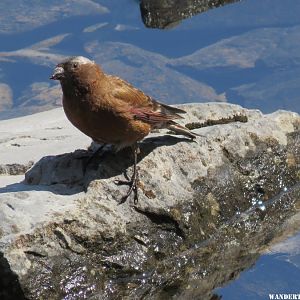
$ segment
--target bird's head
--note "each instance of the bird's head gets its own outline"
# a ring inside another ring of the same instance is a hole
[[[64,61],[60,63],[56,66],[52,75],[49,79],[58,80],[62,80],[76,77],[83,65],[95,65],[95,62],[85,57],[81,56],[75,56],[70,58],[69,58]]]

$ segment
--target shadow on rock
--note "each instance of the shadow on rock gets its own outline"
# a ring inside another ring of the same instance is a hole
[[[3,189],[0,193],[17,190],[45,190],[50,191],[56,194],[62,194],[66,195],[75,194],[84,191],[91,181],[98,179],[106,179],[121,175],[128,170],[127,169],[133,165],[133,155],[130,148],[124,149],[117,153],[110,149],[105,149],[95,156],[95,152],[88,150],[77,150],[73,152],[55,156],[47,156],[38,161],[25,175],[24,184],[14,184]],[[142,160],[157,147],[164,146],[171,146],[183,141],[190,142],[190,139],[165,135],[164,136],[152,137],[144,140],[140,145],[140,153],[138,156],[138,163]]]
[[[5,259],[2,253],[0,253],[0,299],[5,300],[16,300],[14,299],[24,300],[26,299],[22,290],[20,284],[18,280],[18,276],[12,271],[8,262],[6,258]]]

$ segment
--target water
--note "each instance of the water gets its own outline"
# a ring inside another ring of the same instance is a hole
[[[245,299],[250,300],[255,299],[260,300],[269,299],[269,294],[299,294],[300,278],[300,232],[294,236],[272,247],[271,248],[268,254],[264,254],[258,259],[253,267],[241,274],[239,278],[227,285],[226,287],[220,288],[215,291],[218,295],[222,295],[222,299],[227,300],[234,300]]]
[[[146,28],[142,22],[138,1],[131,0],[89,1],[76,1],[68,5],[63,1],[52,1],[42,4],[36,1],[1,1],[0,6],[0,119],[5,119],[52,108],[60,105],[58,93],[59,89],[57,83],[49,80],[53,67],[64,56],[83,55],[94,59],[103,66],[104,70],[124,78],[154,97],[169,104],[188,102],[224,101],[242,105],[249,108],[257,108],[267,113],[280,109],[285,109],[300,112],[300,1],[290,0],[246,0],[208,11],[185,20],[169,29],[163,30]],[[216,294],[222,295],[223,299],[268,299],[268,293],[299,293],[300,264],[299,259],[300,237],[299,233],[267,254],[262,255],[252,268],[243,272],[240,277],[226,286],[216,290]],[[291,245],[291,239],[294,246],[289,251],[284,248]],[[259,199],[254,203],[260,205]]]

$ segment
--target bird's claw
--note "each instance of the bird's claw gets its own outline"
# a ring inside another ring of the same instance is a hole
[[[139,181],[137,177],[135,176],[134,176],[130,179],[132,180],[127,181],[119,180],[115,180],[115,184],[120,185],[128,185],[129,187],[129,188],[126,194],[122,197],[120,203],[119,201],[119,205],[124,203],[132,193],[133,191],[134,195],[134,204],[137,204],[138,202],[138,181]]]

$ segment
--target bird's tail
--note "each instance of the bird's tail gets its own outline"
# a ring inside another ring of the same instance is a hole
[[[197,134],[192,132],[187,128],[173,121],[169,121],[171,122],[168,122],[167,128],[174,132],[188,137],[192,139],[194,139],[198,136],[200,136]]]

